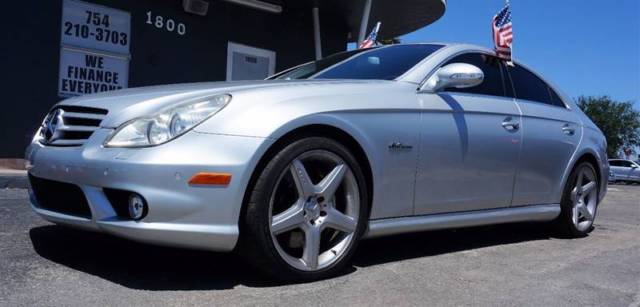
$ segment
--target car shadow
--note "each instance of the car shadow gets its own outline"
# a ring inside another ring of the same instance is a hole
[[[524,242],[557,238],[554,230],[549,224],[537,223],[519,223],[513,224],[496,225],[459,229],[433,231],[400,235],[362,241],[352,263],[357,267],[366,267],[391,262],[395,262],[408,259],[427,257],[494,246],[513,244]]]
[[[164,247],[135,242],[105,234],[73,229],[56,225],[49,225],[30,229],[29,234],[34,248],[37,254],[49,260],[79,271],[97,276],[132,289],[149,290],[206,290],[229,289],[241,284],[257,287],[275,286],[279,285],[265,278],[248,265],[235,253],[224,253]]]
[[[157,291],[170,290],[206,290],[231,289],[238,285],[244,285],[250,287],[272,287],[285,285],[264,276],[248,265],[235,253],[220,253],[154,246],[130,241],[104,234],[77,230],[55,225],[48,225],[34,228],[29,231],[32,244],[37,254],[44,258],[67,267],[99,277],[132,289]],[[353,259],[353,264],[342,274],[350,274],[359,268],[420,257],[426,257],[491,246],[546,239],[550,238],[550,232],[539,224],[514,224],[474,228],[459,230],[437,231],[366,240],[361,243]]]
[[[468,153],[469,143],[469,131],[465,115],[465,111],[461,104],[453,97],[446,93],[438,93],[438,95],[452,110],[451,116],[453,117],[458,133],[459,140],[463,159],[466,159]]]

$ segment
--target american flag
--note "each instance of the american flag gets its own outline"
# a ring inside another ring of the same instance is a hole
[[[496,52],[499,57],[504,60],[511,61],[513,36],[511,17],[511,14],[509,6],[509,2],[507,2],[505,6],[498,14],[494,16],[492,22],[493,38]]]
[[[358,47],[358,49],[369,48],[375,45],[379,29],[380,28],[381,22],[377,22],[376,26],[374,28],[366,39],[362,41]]]

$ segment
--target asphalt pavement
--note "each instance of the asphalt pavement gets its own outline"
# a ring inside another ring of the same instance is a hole
[[[267,279],[248,266],[236,255],[167,248],[136,243],[102,234],[72,230],[43,221],[30,210],[26,191],[22,189],[0,189],[0,306],[77,306],[186,305],[231,306],[261,305],[272,306],[332,305],[351,306],[426,306],[469,305],[492,306],[640,306],[640,186],[613,185],[598,212],[595,231],[587,237],[578,239],[560,238],[545,224],[525,223],[395,236],[364,241],[357,252],[352,266],[340,276],[332,279],[304,284],[279,284]]]

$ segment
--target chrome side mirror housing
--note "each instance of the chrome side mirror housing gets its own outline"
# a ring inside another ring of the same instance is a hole
[[[426,81],[421,90],[428,92],[437,92],[447,88],[467,88],[476,86],[482,83],[484,78],[484,74],[481,69],[473,65],[464,63],[452,63],[440,68]]]

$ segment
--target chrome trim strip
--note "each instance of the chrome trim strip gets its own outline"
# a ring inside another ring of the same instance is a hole
[[[403,233],[452,228],[458,228],[494,224],[529,221],[549,221],[554,219],[559,215],[561,210],[559,204],[548,204],[544,205],[537,205],[486,210],[438,214],[421,216],[405,217],[375,220],[369,221],[369,228],[364,238],[372,238]]]
[[[105,115],[99,114],[86,113],[72,112],[65,112],[62,117],[78,118],[95,119],[100,120],[104,119]]]
[[[59,127],[58,126],[57,130],[62,131],[68,131],[87,132],[92,132],[98,129],[98,127],[96,126],[81,126],[67,125],[63,125]]]
[[[48,145],[71,146],[74,145],[82,145],[87,140],[85,139],[58,139],[60,140],[55,140],[47,144]]]

